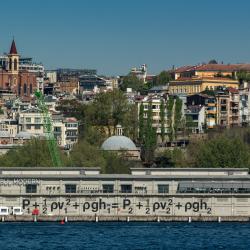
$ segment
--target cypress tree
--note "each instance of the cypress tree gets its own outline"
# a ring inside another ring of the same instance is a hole
[[[139,113],[139,139],[140,143],[143,143],[144,139],[144,107],[143,103],[140,104]]]
[[[161,99],[160,108],[160,117],[161,133],[161,139],[163,143],[165,139],[165,107],[163,99]]]

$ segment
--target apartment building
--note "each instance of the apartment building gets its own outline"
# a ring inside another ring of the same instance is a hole
[[[61,114],[50,114],[52,120],[53,132],[59,146],[63,148],[68,150],[72,148],[77,141],[78,137],[78,121],[74,118],[66,118]],[[39,109],[35,107],[31,107],[30,109],[24,110],[19,113],[18,120],[18,130],[21,132],[26,132],[34,136],[46,136],[46,132],[44,128],[44,119],[43,115]]]
[[[239,98],[239,91],[236,89],[231,88],[225,89],[222,88],[216,92],[217,115],[217,124],[222,127],[231,127],[238,126],[240,125],[239,104],[240,99]]]
[[[201,119],[202,116],[199,116],[199,118],[200,124],[203,123],[204,127],[210,129],[215,127],[217,123],[216,120],[217,109],[216,100],[215,96],[208,95],[206,94],[201,93],[199,94],[198,94],[187,96],[187,110],[190,109],[192,109],[192,107],[200,107],[200,110],[202,110],[201,107],[204,107],[204,117],[203,115],[204,121],[202,122]],[[199,131],[202,131],[200,128]]]
[[[240,101],[239,106],[240,124],[243,126],[248,126],[250,123],[250,87],[248,82],[245,82],[240,86],[239,91]]]
[[[214,90],[218,88],[219,87],[230,88],[234,88],[238,89],[239,85],[238,81],[232,79],[220,77],[205,77],[196,76],[192,77],[188,77],[184,78],[184,77],[169,82],[169,94],[184,94],[191,95],[196,94],[202,92],[206,90]]]
[[[166,106],[167,100],[161,96],[156,94],[152,94],[154,95],[149,95],[144,97],[140,100],[138,100],[136,101],[138,105],[138,113],[140,109],[140,105],[143,105],[144,107],[144,116],[145,120],[147,118],[147,114],[149,107],[150,104],[152,108],[152,114],[153,122],[152,126],[156,129],[156,133],[160,136],[161,130],[161,125],[160,110],[161,100],[163,100],[164,104],[164,106]],[[165,126],[164,124],[165,129],[165,133],[167,133],[168,129],[167,115],[167,111],[165,107]]]

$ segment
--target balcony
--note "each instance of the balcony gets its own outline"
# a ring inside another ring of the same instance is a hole
[[[216,114],[216,110],[207,110],[207,114]]]
[[[210,107],[215,107],[216,103],[214,103],[210,102],[212,103],[207,103],[207,106]]]

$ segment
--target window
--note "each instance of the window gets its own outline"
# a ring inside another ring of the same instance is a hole
[[[31,125],[26,125],[26,129],[31,129]]]
[[[34,126],[35,130],[40,130],[41,129],[41,125],[36,125]]]
[[[17,70],[17,59],[14,59],[14,70]]]
[[[132,185],[130,184],[122,184],[121,187],[121,193],[132,193]]]
[[[26,121],[27,123],[31,123],[31,118],[30,117],[26,117]]]
[[[9,70],[12,70],[12,59],[10,57],[9,64]]]
[[[28,84],[24,83],[24,90],[23,91],[26,96],[27,93],[27,85]]]
[[[114,191],[114,185],[112,184],[103,184],[103,193],[113,193]]]
[[[37,117],[35,117],[35,123],[41,123],[41,118]]]
[[[37,193],[37,185],[35,184],[27,184],[26,187],[26,193]]]
[[[65,193],[76,193],[76,184],[65,184]]]
[[[169,193],[169,185],[167,184],[159,184],[158,187],[158,193]]]
[[[30,84],[30,94],[32,94],[33,89],[32,88],[32,84]]]

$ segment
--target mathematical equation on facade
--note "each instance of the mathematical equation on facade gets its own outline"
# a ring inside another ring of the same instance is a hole
[[[39,209],[41,214],[56,213],[74,213],[74,211],[83,214],[95,213],[116,214],[122,213],[129,214],[139,214],[152,215],[160,213],[163,214],[170,215],[174,212],[181,212],[186,213],[191,212],[198,213],[202,212],[207,214],[211,214],[211,207],[205,201],[201,199],[198,201],[174,201],[173,197],[165,201],[155,201],[151,202],[147,201],[140,201],[127,198],[120,198],[118,202],[109,202],[100,198],[95,201],[84,201],[80,202],[74,201],[67,197],[64,201],[48,201],[47,199],[43,199],[41,203],[35,202],[27,198],[22,200],[22,209],[28,213],[31,213],[35,209]]]

